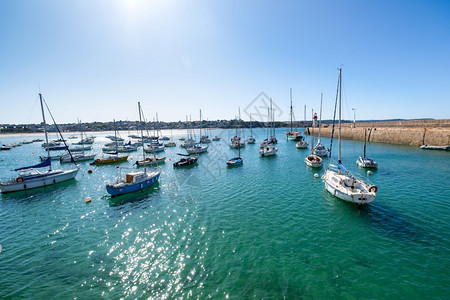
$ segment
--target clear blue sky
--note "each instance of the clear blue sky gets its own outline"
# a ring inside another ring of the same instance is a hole
[[[332,118],[339,65],[343,66],[344,99],[343,118],[353,119],[352,108],[356,108],[356,120],[400,118],[450,118],[450,1],[383,0],[379,1],[359,0],[236,1],[98,0],[2,0],[0,4],[0,123],[37,123],[41,121],[37,93],[42,92],[58,123],[76,122],[77,118],[86,121],[134,120],[138,118],[136,101],[141,101],[146,117],[151,118],[158,112],[160,121],[183,121],[189,113],[198,120],[198,110],[202,109],[204,119],[230,119],[236,117],[239,105],[242,111],[263,90],[284,113],[275,119],[288,120],[289,88],[293,89],[295,119],[303,119],[303,109],[306,104],[309,118],[311,109],[319,110],[320,92],[324,93],[323,119]]]

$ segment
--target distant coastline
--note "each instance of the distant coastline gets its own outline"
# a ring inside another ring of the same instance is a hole
[[[351,121],[345,121],[342,125],[342,137],[345,139],[360,140],[364,140],[364,129],[368,130],[368,141],[405,145],[418,146],[425,144],[429,145],[444,146],[450,145],[450,119],[423,119],[421,120],[358,121],[354,123]],[[243,128],[249,128],[251,123],[242,121],[238,123],[236,120],[227,121],[224,120],[220,121],[206,121],[202,122],[202,128],[219,129],[230,129],[239,126]],[[21,131],[21,127],[14,130],[1,130],[0,137],[17,136],[43,136],[41,125],[35,125],[36,132],[27,127],[27,131]],[[163,130],[186,130],[186,122],[156,123],[147,123],[148,130],[153,130],[156,128]],[[78,135],[80,129],[78,124],[64,124],[58,125],[61,131],[65,134]],[[89,130],[89,125],[85,125],[84,132],[89,133],[114,131],[113,123],[101,123],[97,122],[93,124],[104,124],[100,127],[104,130]],[[124,121],[117,126],[119,131],[131,131],[136,130],[136,122]],[[294,126],[299,130],[305,128],[305,135],[310,135],[312,122],[295,122]],[[322,136],[327,137],[331,137],[331,121],[324,121],[321,132]],[[263,122],[252,121],[252,128],[265,128],[266,124]],[[276,122],[276,128],[289,128],[288,122]],[[192,129],[200,128],[200,121],[190,123]],[[21,125],[8,125],[11,126],[23,126]],[[50,132],[55,132],[54,128]],[[318,133],[316,129],[315,136]]]
[[[252,120],[252,122],[240,120],[234,120],[198,121],[194,121],[187,123],[185,121],[169,122],[146,122],[145,126],[147,130],[163,129],[185,129],[188,127],[192,129],[202,128],[205,129],[209,128],[212,129],[216,128],[221,129],[235,128],[238,126],[242,128],[248,128],[251,126],[254,128],[264,128],[268,126],[267,122]],[[399,127],[444,128],[450,128],[450,119],[419,119],[415,120],[379,120],[357,121],[358,127],[362,126],[367,127]],[[112,122],[97,122],[83,123],[82,128],[77,123],[57,124],[61,132],[78,132],[82,129],[85,132],[92,132],[113,131],[116,129],[122,131],[127,130],[132,131],[139,128],[139,121],[116,121],[115,124]],[[43,132],[43,125],[42,124],[0,124],[0,134],[19,133],[38,133]],[[312,127],[312,121],[295,121],[293,126],[297,128],[306,127]],[[274,125],[277,128],[289,127],[289,121],[276,121]],[[56,126],[53,124],[47,124],[47,132],[56,132]],[[343,127],[353,126],[353,121],[345,120],[341,122]],[[323,127],[331,126],[333,120],[322,120]]]

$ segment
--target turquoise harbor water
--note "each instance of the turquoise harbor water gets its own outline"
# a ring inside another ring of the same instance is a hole
[[[318,171],[307,168],[303,160],[310,150],[296,150],[295,143],[284,140],[284,129],[278,129],[279,149],[276,157],[260,158],[257,144],[242,148],[243,167],[227,168],[224,161],[235,156],[238,151],[229,149],[228,142],[234,131],[213,131],[212,135],[221,134],[222,141],[210,143],[208,153],[200,155],[198,166],[174,170],[171,164],[183,150],[178,147],[166,149],[167,162],[160,166],[162,173],[159,184],[148,191],[111,199],[106,193],[105,184],[131,168],[141,152],[132,153],[133,160],[119,165],[97,166],[81,163],[76,180],[46,188],[0,196],[0,244],[4,250],[0,254],[0,298],[79,299],[111,298],[229,298],[234,299],[257,298],[275,299],[370,298],[394,298],[415,299],[446,298],[450,293],[450,234],[449,229],[450,153],[421,150],[415,147],[368,143],[368,156],[378,160],[380,167],[369,178],[379,187],[376,201],[365,207],[358,207],[335,198],[325,191],[321,179],[314,178],[314,173],[323,174],[325,167]],[[45,154],[39,142],[0,152],[0,179],[4,180],[14,176],[13,168],[37,162],[37,156]],[[357,168],[355,162],[364,147],[360,141],[343,141],[343,163],[354,173],[367,179],[366,170]],[[18,142],[32,137],[1,137],[1,143]],[[97,134],[96,150],[106,142],[106,133]],[[265,131],[259,128],[255,135],[259,143],[265,136]],[[179,145],[178,137],[185,132],[177,132],[174,136]],[[92,203],[84,204],[87,196],[93,199]],[[329,145],[329,139],[323,138],[324,145]],[[71,168],[70,163],[61,168]],[[53,167],[60,168],[59,161]]]

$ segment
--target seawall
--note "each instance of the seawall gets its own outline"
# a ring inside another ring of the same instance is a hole
[[[352,123],[348,123],[342,124],[342,128],[341,135],[343,139],[364,140],[364,130],[367,129],[367,133],[368,141],[416,146],[425,144],[430,145],[443,146],[450,145],[450,119],[432,120],[408,121],[376,122],[356,122],[354,129]],[[330,124],[329,127],[321,127],[321,135],[325,137],[330,137],[332,129]],[[338,130],[336,125],[334,136],[337,139]],[[314,128],[314,135],[318,135],[318,128]],[[311,128],[308,128],[306,134],[311,133]]]

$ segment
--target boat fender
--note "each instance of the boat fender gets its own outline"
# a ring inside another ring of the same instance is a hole
[[[19,183],[24,182],[24,178],[23,177],[19,177],[16,179],[16,183]]]
[[[373,185],[369,187],[368,191],[371,192],[372,192],[372,190],[376,193],[378,189],[376,185]]]

